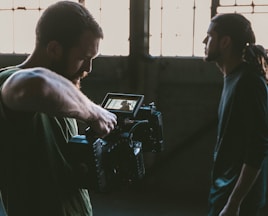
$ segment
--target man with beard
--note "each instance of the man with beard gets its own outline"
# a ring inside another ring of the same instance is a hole
[[[100,137],[104,137],[113,130],[117,122],[116,116],[94,103],[79,90],[80,80],[91,71],[92,61],[98,54],[99,41],[103,38],[103,31],[86,8],[77,3],[66,1],[60,1],[47,8],[39,19],[36,29],[36,45],[32,54],[22,64],[3,69],[0,75],[0,88],[1,92],[0,103],[0,169],[1,173],[0,182],[2,195],[5,207],[9,216],[92,216],[92,210],[88,191],[77,186],[72,167],[65,157],[65,149],[69,139],[78,133],[76,120],[86,123]]]
[[[203,42],[206,45],[205,50],[205,60],[211,62],[215,62],[223,74],[224,84],[218,111],[218,127],[217,142],[214,151],[214,161],[212,173],[212,179],[209,197],[209,216],[257,216],[265,203],[266,183],[267,182],[266,175],[267,170],[265,160],[267,155],[268,143],[268,121],[267,90],[263,60],[268,58],[259,45],[255,45],[255,36],[250,23],[245,17],[240,14],[223,14],[213,17],[209,26],[206,37]]]

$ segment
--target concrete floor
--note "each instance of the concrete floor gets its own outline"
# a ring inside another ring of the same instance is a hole
[[[114,195],[92,195],[92,203],[94,211],[94,216],[205,216],[207,211],[206,210],[206,204],[203,202],[199,202],[196,200],[191,200],[183,199],[183,197],[178,196],[177,199],[166,196],[165,197],[160,194],[154,193],[149,194],[147,193],[136,193],[134,192],[130,193],[125,193]]]
[[[207,194],[208,184],[205,177],[200,180],[200,176],[209,174],[209,168],[205,173],[203,170],[199,171],[198,164],[194,163],[191,164],[188,162],[193,161],[190,157],[194,158],[196,153],[204,155],[201,159],[206,160],[210,150],[206,150],[202,149],[203,144],[207,142],[213,142],[215,133],[215,131],[211,131],[198,139],[190,148],[184,150],[182,154],[178,155],[171,162],[174,166],[166,166],[151,178],[155,178],[155,180],[150,179],[141,185],[131,188],[105,194],[91,193],[91,200],[93,207],[94,216],[207,216]],[[199,184],[205,189],[202,191],[193,189],[185,188],[187,180],[191,184]],[[182,175],[177,178],[176,177],[172,179],[172,175],[167,175],[171,171],[165,172],[167,169],[174,170]],[[261,215],[262,216],[268,216],[268,204]],[[178,191],[178,187],[172,188],[174,184],[181,185]],[[184,162],[188,163],[186,171],[185,169]],[[162,179],[167,179],[166,182]],[[163,180],[159,181],[160,178]],[[167,186],[167,181],[169,185]]]
[[[176,198],[168,196],[168,192],[166,193],[160,192],[141,189],[134,190],[129,190],[116,192],[108,194],[91,194],[91,201],[93,206],[93,210],[94,216],[207,216],[207,201],[206,197],[196,196],[193,192],[190,199],[190,194],[179,194]],[[268,207],[267,205],[260,216],[268,216]]]

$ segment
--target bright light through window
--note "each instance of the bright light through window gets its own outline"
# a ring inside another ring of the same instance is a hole
[[[210,0],[154,0],[150,2],[150,54],[156,56],[162,55],[165,56],[182,56],[203,55],[204,51],[204,45],[202,45],[202,41],[206,34],[210,19]]]
[[[100,46],[100,53],[103,55],[128,55],[129,53],[129,5],[130,5],[129,0],[86,0],[86,6],[91,12],[96,19],[96,20],[101,26],[103,30],[104,34],[104,40],[101,41]]]
[[[210,22],[211,12],[211,0],[151,0],[149,15],[150,24],[149,53],[154,56],[204,56],[204,45],[202,42],[206,34],[207,29]],[[1,28],[0,41],[0,53],[31,53],[34,47],[35,39],[35,27],[38,19],[45,8],[60,0],[0,0],[0,24]],[[130,11],[130,0],[85,0],[85,5],[90,11],[103,29],[104,33],[104,39],[100,44],[100,55],[126,56],[129,54],[130,22],[129,9]],[[268,49],[268,31],[263,23],[268,17],[268,0],[220,0],[220,5],[217,9],[217,13],[236,12],[242,12],[251,22],[256,35],[257,43],[261,44]],[[78,2],[78,0],[69,0],[71,1]]]
[[[35,27],[38,20],[43,10],[53,3],[58,2],[58,0],[0,0],[0,24],[1,28],[0,41],[0,53],[31,53],[33,50],[35,42]],[[71,0],[69,1],[77,2],[77,0]]]

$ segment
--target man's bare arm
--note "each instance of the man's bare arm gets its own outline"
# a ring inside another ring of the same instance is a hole
[[[219,215],[220,216],[238,216],[241,203],[242,203],[245,197],[250,190],[254,184],[260,172],[260,170],[244,164],[241,170],[241,172],[238,180],[229,198],[227,203],[222,211]]]
[[[102,136],[107,135],[114,127],[116,123],[116,116],[93,102],[76,87],[71,81],[47,69],[41,68],[35,68],[31,69],[25,69],[17,72],[7,79],[3,86],[1,93],[4,104],[9,108],[15,111],[26,111],[43,112],[54,116],[71,117],[84,122],[92,126],[94,130]]]

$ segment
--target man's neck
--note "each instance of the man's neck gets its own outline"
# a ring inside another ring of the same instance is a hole
[[[42,54],[42,52],[35,50],[33,52],[25,61],[18,65],[17,66],[21,68],[29,68],[38,67],[42,67],[46,68],[48,65],[48,63],[46,59],[46,56]]]
[[[220,69],[224,76],[226,76],[231,73],[232,73],[233,70],[244,61],[243,60],[242,58],[238,58],[232,57],[234,58],[228,58],[230,59],[221,62],[217,62],[217,65]]]

